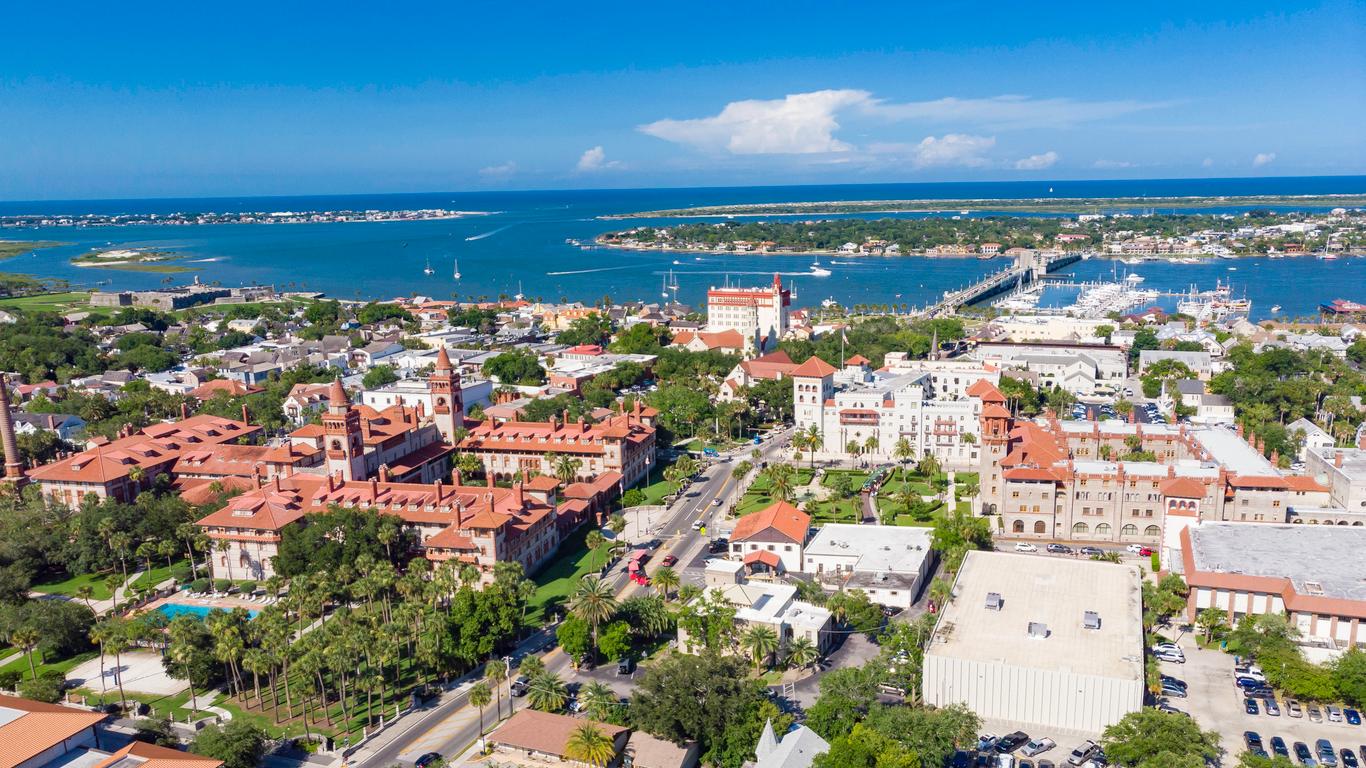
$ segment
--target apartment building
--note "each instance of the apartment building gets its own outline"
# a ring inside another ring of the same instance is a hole
[[[781,277],[775,274],[771,286],[747,288],[710,287],[707,294],[707,332],[737,331],[741,336],[747,350],[760,353],[771,350],[788,331],[791,300],[791,292],[782,286]]]

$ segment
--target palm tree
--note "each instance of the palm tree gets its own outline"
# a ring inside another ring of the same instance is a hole
[[[575,729],[566,742],[565,749],[566,756],[596,766],[606,766],[616,755],[615,742],[599,729],[596,723],[586,722]]]
[[[492,699],[492,695],[488,685],[481,682],[472,687],[469,693],[469,703],[477,707],[479,711],[479,734],[482,741],[484,734],[484,724],[483,720],[484,710],[487,705]]]
[[[673,568],[667,567],[662,567],[655,572],[652,582],[655,587],[667,602],[669,598],[670,592],[679,587],[680,583],[680,578],[677,572]]]
[[[693,584],[683,584],[677,588],[678,598],[681,603],[688,603],[702,594],[702,588]]]
[[[904,463],[914,456],[914,451],[908,439],[904,437],[897,439],[893,449],[893,456],[899,462]]]
[[[862,446],[857,440],[851,439],[846,444],[845,448],[850,457],[850,467],[853,468],[854,460],[860,452]]]
[[[35,682],[37,678],[34,657],[35,650],[40,638],[38,632],[30,627],[21,627],[10,634],[10,642],[22,649],[27,656],[32,678]]]
[[[761,472],[769,484],[769,493],[773,498],[789,502],[794,498],[794,490],[793,485],[794,473],[790,464],[774,463]]]
[[[568,604],[570,612],[589,623],[592,630],[594,650],[598,642],[598,629],[600,624],[610,619],[616,612],[617,604],[610,586],[599,578],[588,576],[581,579],[575,591],[570,597]]]
[[[777,651],[779,644],[778,636],[774,630],[766,626],[755,624],[747,630],[742,638],[742,645],[749,652],[752,662],[757,666],[761,665]]]
[[[569,455],[561,455],[547,454],[546,459],[551,468],[553,476],[566,486],[572,483],[576,478],[582,465],[582,461]]]
[[[594,555],[593,560],[595,564],[594,568],[597,570],[601,567],[596,565],[597,556],[606,541],[606,539],[600,531],[595,529],[588,532],[585,537],[585,545]]]
[[[930,479],[941,472],[941,466],[937,458],[932,454],[926,454],[919,462],[917,468],[918,472],[927,479]]]
[[[93,586],[89,584],[82,584],[77,588],[75,593],[76,597],[84,602],[90,610],[94,613],[91,601],[93,594]]]
[[[818,652],[814,644],[806,638],[799,637],[793,639],[788,645],[786,659],[788,664],[800,668],[804,668],[815,662],[818,656]]]
[[[545,712],[554,712],[563,708],[568,697],[566,684],[554,672],[542,671],[530,680],[527,695],[530,706],[534,709]]]
[[[814,455],[816,451],[822,444],[822,436],[819,427],[813,423],[808,426],[804,433],[798,435],[797,438],[802,440],[802,444],[808,451],[810,455],[810,467],[814,471]]]
[[[496,719],[501,719],[501,704],[502,684],[507,678],[507,669],[506,664],[496,659],[492,659],[485,663],[484,681],[496,692],[497,702]]]
[[[952,583],[942,578],[938,578],[933,580],[930,586],[928,596],[931,601],[940,609],[952,598]]]
[[[864,451],[871,454],[876,452],[879,446],[879,440],[876,435],[871,435],[864,441]]]
[[[589,717],[594,720],[605,721],[611,716],[613,710],[618,704],[616,693],[609,687],[600,681],[594,681],[587,684],[580,695],[582,704]]]
[[[546,670],[541,656],[529,655],[520,660],[518,667],[518,672],[523,675],[529,678],[534,678]]]

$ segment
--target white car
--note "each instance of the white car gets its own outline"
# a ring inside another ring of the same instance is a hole
[[[1039,738],[1031,741],[1023,747],[1022,754],[1028,757],[1032,757],[1052,749],[1057,745],[1052,739],[1046,738]]]
[[[1035,545],[1027,542],[1017,542],[1014,546],[1014,551],[1019,552],[1037,552],[1039,548]]]
[[[1126,547],[1126,551],[1131,554],[1140,555],[1145,548],[1145,547],[1141,545],[1137,544],[1131,544]]]

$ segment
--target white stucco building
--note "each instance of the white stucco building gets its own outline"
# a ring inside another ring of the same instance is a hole
[[[737,331],[744,337],[746,350],[762,352],[773,348],[788,330],[791,299],[791,292],[783,287],[779,276],[775,274],[771,286],[753,288],[711,287],[707,295],[707,332]]]
[[[803,571],[814,576],[830,589],[863,589],[873,602],[889,607],[909,608],[930,572],[934,561],[931,545],[931,529],[922,527],[842,524],[828,523],[823,526],[805,547]]]
[[[1027,724],[1026,730],[1059,730],[1096,734],[1144,704],[1144,656],[1140,570],[1135,566],[1010,553],[971,551],[965,559],[953,585],[953,598],[943,608],[923,661],[925,704],[933,706],[964,704],[985,719]]]

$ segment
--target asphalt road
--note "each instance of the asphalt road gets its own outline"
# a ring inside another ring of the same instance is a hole
[[[699,554],[716,531],[712,521],[719,519],[738,496],[731,474],[735,462],[747,458],[753,448],[759,447],[764,461],[779,458],[790,442],[791,430],[776,433],[760,446],[747,445],[730,453],[731,461],[714,461],[674,505],[668,517],[654,535],[664,541],[646,566],[647,573],[657,569],[664,555],[672,553],[683,563],[689,562]],[[349,768],[387,768],[393,765],[408,765],[428,751],[435,751],[449,758],[456,758],[472,745],[478,736],[478,721],[467,706],[468,686],[463,686],[445,694],[425,711],[408,715],[405,719],[416,718],[412,723],[399,722],[396,727],[405,730],[382,746],[357,752],[348,763]],[[569,658],[555,646],[542,657],[547,670],[558,674],[572,685],[581,676],[571,668]],[[622,600],[644,589],[627,578],[623,560],[605,576]],[[554,643],[553,627],[547,627],[518,647],[512,662]],[[698,518],[706,520],[708,534],[704,536],[692,528]],[[514,707],[524,706],[526,698],[512,699]],[[719,506],[711,504],[717,497],[723,501]],[[490,711],[485,719],[493,719]]]

